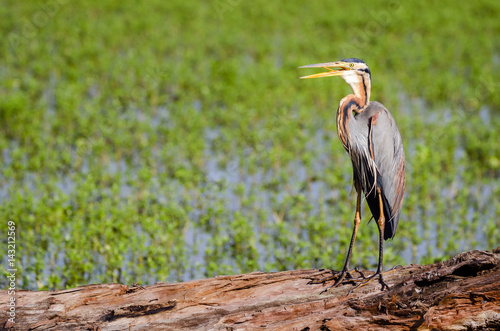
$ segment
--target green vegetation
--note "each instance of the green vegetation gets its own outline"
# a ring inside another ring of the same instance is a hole
[[[500,243],[500,146],[498,136],[500,125],[500,2],[408,1],[305,2],[220,0],[214,1],[70,1],[64,0],[32,1],[5,0],[0,11],[0,220],[16,222],[17,234],[18,287],[28,289],[54,289],[101,282],[141,283],[170,282],[222,274],[318,267],[341,268],[350,236],[355,207],[350,161],[336,136],[335,114],[339,101],[350,89],[341,79],[299,80],[299,76],[313,72],[296,69],[301,65],[353,57],[365,59],[373,73],[372,99],[384,103],[396,118],[405,143],[407,162],[407,193],[397,237],[386,244],[385,265],[431,262],[468,249],[492,249]],[[351,264],[373,269],[376,264],[377,229],[364,205],[363,219]]]

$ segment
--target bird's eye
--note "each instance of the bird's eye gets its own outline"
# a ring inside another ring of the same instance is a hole
[[[351,63],[348,65],[352,68],[354,65],[355,64]]]

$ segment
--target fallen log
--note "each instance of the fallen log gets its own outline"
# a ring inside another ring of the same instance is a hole
[[[7,314],[3,312],[0,317],[0,327],[13,330],[236,330],[270,329],[277,330],[467,330],[500,330],[500,247],[492,251],[473,251],[462,253],[446,261],[424,266],[411,264],[388,273],[383,277],[391,288],[383,292],[377,280],[347,295],[353,285],[345,284],[321,294],[324,284],[308,285],[309,279],[327,276],[330,271],[313,269],[270,273],[256,272],[248,274],[218,277],[173,284],[159,283],[149,286],[112,284],[90,285],[60,291],[17,291],[16,296],[16,323],[9,322]],[[4,311],[10,297],[7,291],[0,291],[0,305]]]

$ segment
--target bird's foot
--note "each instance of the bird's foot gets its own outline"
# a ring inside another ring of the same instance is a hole
[[[366,279],[366,277],[362,271],[357,268],[359,267],[354,267],[356,268],[352,271],[354,271],[360,274],[362,279]]]
[[[333,270],[328,270],[331,272],[331,276],[329,276],[322,278],[317,279],[311,278],[310,277],[310,281],[306,284],[323,284],[327,282],[335,279],[339,276],[340,272]],[[320,271],[324,270],[325,269],[321,269]]]
[[[324,284],[329,281],[335,280],[334,284],[324,289],[320,294],[327,292],[329,289],[334,288],[341,284],[348,284],[358,279],[354,278],[349,270],[344,270],[340,272],[331,270],[332,275],[324,278],[316,279],[312,279],[306,284]],[[357,272],[361,275],[362,279],[366,278],[362,272],[356,267],[353,271]]]
[[[381,290],[384,291],[384,290],[388,290],[389,288],[388,284],[384,281],[383,276],[385,274],[395,271],[394,267],[393,269],[384,273],[377,272],[371,276],[365,277],[361,279],[353,279],[352,282],[359,282],[356,286],[349,291],[348,295],[349,295],[356,290],[361,287],[369,284],[373,281],[378,278],[379,282],[382,286]]]

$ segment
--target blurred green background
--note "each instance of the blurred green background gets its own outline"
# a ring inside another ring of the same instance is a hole
[[[385,243],[385,265],[434,262],[465,250],[494,248],[499,245],[500,193],[500,37],[500,1],[463,1],[330,1],[312,2],[223,0],[211,1],[154,0],[145,2],[128,0],[74,1],[62,0],[30,1],[4,0],[0,12],[0,220],[17,222],[18,287],[26,289],[60,289],[84,284],[110,282],[151,284],[158,281],[173,282],[224,274],[309,268],[341,268],[351,233],[355,207],[351,163],[337,137],[335,115],[340,99],[351,91],[341,78],[301,81],[297,77],[315,72],[296,68],[301,65],[357,57],[364,60],[372,70],[372,99],[384,103],[396,119],[405,144],[407,164],[407,191],[396,239]],[[377,261],[377,229],[364,202],[363,218],[351,265],[374,269]]]

